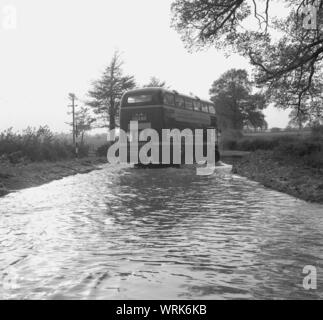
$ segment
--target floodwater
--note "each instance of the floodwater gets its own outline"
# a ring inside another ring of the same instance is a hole
[[[267,299],[314,299],[323,298],[323,206],[304,202],[287,195],[267,189],[256,183],[235,175],[218,173],[211,176],[196,176],[194,167],[159,169],[138,169],[121,166],[104,166],[103,170],[66,178],[39,187],[23,190],[0,199],[0,298],[7,299]],[[303,268],[309,264],[317,269],[317,290],[305,290],[303,286]]]

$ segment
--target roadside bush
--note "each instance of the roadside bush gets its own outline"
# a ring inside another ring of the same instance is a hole
[[[73,145],[64,140],[63,141],[59,140],[55,140],[54,143],[54,148],[56,151],[57,160],[58,159],[66,159],[70,158],[74,154],[74,150]]]
[[[88,145],[82,144],[84,145],[80,145],[79,148],[78,153],[79,151],[79,157],[88,157],[90,148]]]
[[[224,148],[228,150],[248,151],[253,152],[257,150],[271,150],[276,158],[296,161],[300,161],[304,164],[316,168],[323,168],[323,125],[315,128],[310,136],[286,135],[271,137],[266,136],[262,137],[235,139],[230,139],[225,141]]]
[[[96,153],[97,156],[100,157],[105,157],[107,156],[108,148],[114,144],[116,142],[111,141],[110,142],[106,142],[106,143],[97,148]],[[116,155],[118,155],[118,151],[117,150]],[[118,140],[118,137],[117,138]]]
[[[222,148],[226,150],[237,150],[238,144],[239,143],[235,140],[227,139],[229,140],[224,139],[223,141],[222,139]]]
[[[323,139],[314,139],[311,137],[304,139],[285,140],[280,141],[279,145],[274,149],[274,156],[281,159],[291,159],[294,161],[300,161],[306,165],[315,168],[323,168]]]
[[[229,129],[231,130],[227,130],[223,131],[220,139],[220,143],[222,148],[228,150],[236,150],[237,148],[237,141],[239,141],[243,136],[240,130],[235,130]]]
[[[287,136],[285,137],[265,138],[259,137],[251,139],[230,140],[226,142],[225,148],[228,150],[251,151],[262,150],[272,150],[281,144],[283,144],[293,140],[295,139]]]
[[[275,139],[270,139],[254,138],[256,139],[248,140],[241,140],[238,144],[238,150],[245,151],[268,150],[272,150],[277,144],[277,141],[273,140]]]
[[[301,157],[308,156],[313,154],[318,153],[321,151],[322,146],[319,142],[307,140],[303,140],[305,141],[293,141],[281,143],[275,148],[275,153],[287,156],[292,156]]]
[[[323,150],[317,152],[315,152],[311,154],[307,155],[304,157],[304,161],[308,166],[316,168],[323,168]]]
[[[105,157],[107,156],[107,152],[110,145],[111,144],[106,143],[97,148],[96,153],[97,156],[101,157]]]
[[[13,132],[12,128],[9,129],[0,133],[0,156],[4,155],[8,156],[9,160],[14,163],[27,159],[31,161],[41,161],[45,160],[50,161],[55,161],[63,159],[67,159],[73,157],[73,147],[65,141],[56,138],[47,126],[43,127],[39,127],[38,129],[29,127],[21,133]]]
[[[323,125],[319,125],[312,127],[311,132],[312,136],[316,138],[320,138],[323,139]]]

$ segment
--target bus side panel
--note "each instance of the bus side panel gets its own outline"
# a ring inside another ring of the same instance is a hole
[[[198,113],[193,111],[181,109],[169,108],[165,107],[165,128],[176,128],[181,130],[188,129],[194,130],[197,129],[209,128],[211,125],[211,118],[209,114]]]

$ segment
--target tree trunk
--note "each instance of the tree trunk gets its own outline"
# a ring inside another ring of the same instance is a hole
[[[301,131],[303,127],[301,119],[299,119],[298,122],[299,127],[299,131]]]
[[[81,146],[85,145],[84,144],[84,133],[86,132],[82,131],[81,138]]]
[[[114,107],[112,106],[110,106],[109,111],[109,129],[111,130],[115,129],[116,125],[115,114]]]

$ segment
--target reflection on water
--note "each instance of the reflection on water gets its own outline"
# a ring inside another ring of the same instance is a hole
[[[122,299],[159,298],[163,299],[192,298],[198,299],[261,298],[323,298],[323,287],[322,261],[323,257],[323,237],[322,206],[303,202],[287,195],[266,189],[255,183],[239,177],[230,175],[196,176],[194,168],[142,170],[126,167],[112,167],[106,166],[103,170],[67,178],[43,186],[22,191],[0,199],[0,298],[37,298],[56,299],[67,298]],[[318,290],[309,292],[304,290],[302,270],[305,265],[315,265],[318,270]]]

